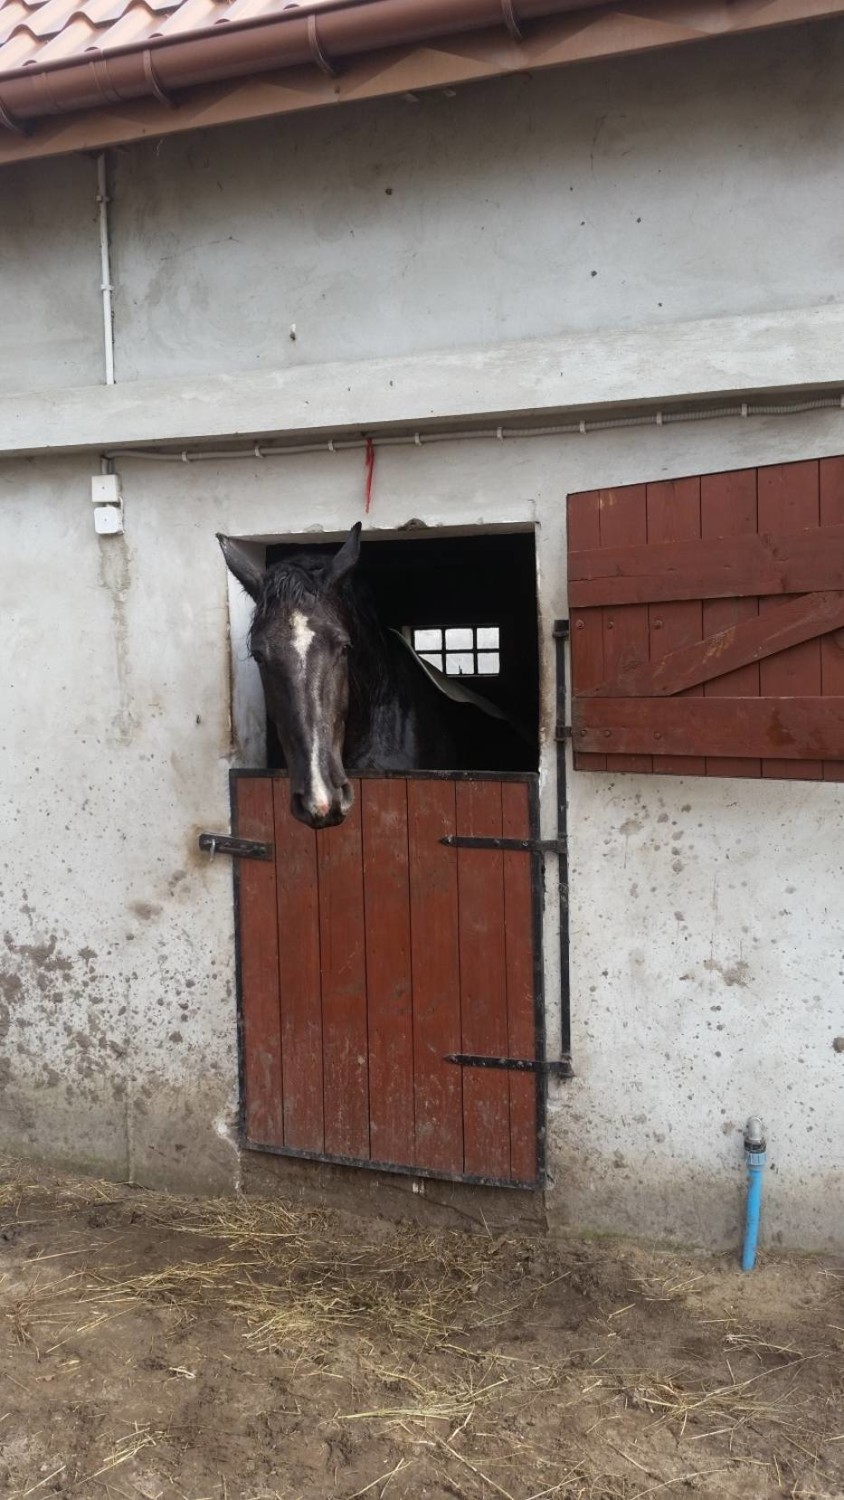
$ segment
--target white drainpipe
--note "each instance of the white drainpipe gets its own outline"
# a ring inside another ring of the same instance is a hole
[[[108,209],[109,203],[106,156],[103,152],[97,159],[97,192],[101,271],[101,287],[103,307],[105,383],[112,386],[115,382],[114,361],[114,345]]]

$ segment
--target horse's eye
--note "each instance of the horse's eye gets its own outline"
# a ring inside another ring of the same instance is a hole
[[[251,655],[254,661],[259,668],[265,665],[266,658],[262,650],[252,650]]]

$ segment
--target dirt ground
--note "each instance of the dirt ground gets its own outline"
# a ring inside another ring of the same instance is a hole
[[[402,1227],[252,1199],[204,1202],[43,1174],[9,1163],[0,1166],[0,1486],[1,1499],[150,1500],[381,1500],[546,1500],[643,1500],[647,1497],[844,1497],[844,1264],[769,1255],[751,1276],[741,1276],[732,1257],[716,1258],[609,1240],[547,1239]]]

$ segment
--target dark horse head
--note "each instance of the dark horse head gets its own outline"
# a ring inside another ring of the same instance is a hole
[[[361,527],[358,523],[334,556],[306,553],[262,571],[231,538],[217,534],[228,567],[256,603],[249,636],[249,648],[261,674],[268,712],[278,734],[290,779],[292,812],[296,818],[317,830],[341,823],[352,804],[352,793],[342,759],[349,698],[348,652],[351,642],[351,624],[346,579],[359,560]]]

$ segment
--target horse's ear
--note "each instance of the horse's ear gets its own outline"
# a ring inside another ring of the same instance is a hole
[[[359,560],[360,550],[361,523],[357,522],[352,528],[347,539],[339,550],[332,558],[326,573],[326,580],[329,586],[335,584],[353,569]]]
[[[257,600],[262,584],[264,576],[263,570],[257,566],[242,547],[225,535],[217,533],[217,538],[221,547],[227,566],[253,600]]]

